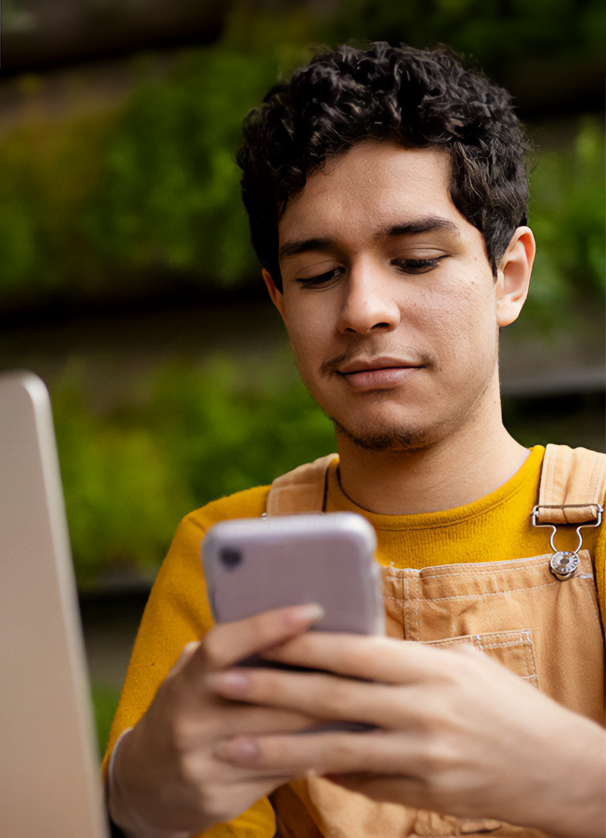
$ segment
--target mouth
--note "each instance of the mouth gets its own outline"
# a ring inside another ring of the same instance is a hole
[[[335,373],[353,387],[360,390],[383,389],[389,389],[400,384],[418,371],[425,368],[425,364],[415,359],[383,357],[368,359],[353,359],[335,369]]]

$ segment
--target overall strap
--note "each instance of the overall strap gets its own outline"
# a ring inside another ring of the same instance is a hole
[[[606,455],[580,447],[573,449],[567,446],[551,444],[547,446],[542,468],[538,505],[535,509],[537,522],[541,524],[563,525],[588,523],[597,519],[599,510],[604,502],[606,482]]]
[[[268,498],[266,514],[270,516],[276,516],[310,512],[325,512],[327,489],[328,468],[331,462],[338,455],[330,454],[314,461],[300,466],[289,472],[280,476],[273,481]]]

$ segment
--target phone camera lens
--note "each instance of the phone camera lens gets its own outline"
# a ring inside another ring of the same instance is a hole
[[[240,551],[232,548],[226,548],[222,550],[220,555],[223,565],[229,570],[233,569],[241,563],[242,555]]]

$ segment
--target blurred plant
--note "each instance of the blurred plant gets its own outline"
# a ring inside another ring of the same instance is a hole
[[[77,580],[82,588],[93,584],[113,570],[134,568],[149,577],[158,567],[179,519],[192,509],[218,497],[254,486],[268,484],[275,476],[335,448],[332,427],[295,375],[292,362],[282,357],[261,365],[214,357],[202,371],[186,365],[169,365],[155,372],[147,384],[149,395],[144,404],[120,406],[104,416],[94,415],[85,401],[80,374],[73,367],[53,390],[53,407]]]
[[[498,0],[408,0],[404,3],[399,0],[340,0],[335,15],[325,23],[326,37],[329,42],[342,42],[354,39],[402,41],[418,47],[430,47],[443,42],[464,54],[473,56],[487,72],[503,82],[503,76],[516,60],[528,58],[603,60],[606,25],[606,8],[601,0]]]
[[[159,291],[174,294],[186,289],[205,291],[257,282],[258,267],[249,242],[248,225],[240,199],[235,155],[243,115],[260,101],[270,85],[310,55],[304,45],[318,35],[311,18],[300,12],[272,21],[239,4],[219,44],[180,53],[170,73],[159,77],[152,55],[136,58],[138,80],[126,105],[106,115],[51,122],[31,122],[14,131],[0,147],[0,253],[0,303],[17,305],[108,296],[142,296]],[[552,321],[552,308],[566,306],[579,295],[593,305],[603,304],[603,198],[603,129],[588,121],[582,128],[572,155],[538,154],[532,181],[532,222],[539,236],[539,259],[527,320]],[[355,1],[350,5],[352,34],[361,26],[371,35],[392,20],[429,27],[433,19],[458,21],[472,32],[477,24],[524,26],[537,15],[512,4],[479,4],[474,0],[433,0],[432,4]],[[590,38],[592,30],[587,21],[598,13],[594,0],[585,0],[574,25]],[[21,79],[23,88],[34,101],[44,80],[31,76]],[[544,38],[562,22],[543,17]],[[569,10],[571,0],[541,0],[540,8],[551,1]]]
[[[560,321],[565,310],[574,321],[575,310],[580,314],[598,306],[602,309],[606,290],[605,273],[605,156],[606,152],[604,132],[595,120],[588,118],[583,121],[572,150],[566,153],[546,152],[539,156],[531,182],[530,224],[537,238],[537,254],[525,319],[547,327],[554,317]]]
[[[241,140],[241,119],[261,98],[277,77],[278,59],[285,49],[237,49],[229,37],[220,47],[184,52],[175,69],[166,80],[143,79],[136,87],[118,127],[105,147],[100,173],[102,188],[89,201],[82,220],[82,228],[106,269],[123,273],[148,269],[196,274],[202,281],[231,286],[255,270],[255,258],[249,242],[248,223],[240,198],[239,177],[234,154]],[[294,60],[297,64],[305,57],[301,49]]]
[[[27,304],[53,296],[74,297],[141,293],[159,283],[165,288],[183,282],[204,287],[232,285],[258,271],[239,194],[239,177],[234,155],[240,141],[242,119],[279,77],[307,59],[309,52],[302,46],[311,35],[306,16],[299,12],[275,21],[237,5],[221,41],[209,47],[182,51],[170,73],[160,78],[152,55],[133,58],[138,80],[127,102],[112,113],[53,122],[32,120],[15,130],[0,147],[0,253],[0,301]],[[30,75],[21,79],[21,88],[35,111],[36,98],[44,84],[43,78]]]
[[[37,23],[36,19],[36,15],[29,10],[23,0],[4,0],[2,8],[2,28],[6,33],[21,32],[26,32],[35,29]]]
[[[132,411],[120,411],[114,416],[102,417],[93,414],[86,403],[79,377],[73,367],[53,392],[53,405],[70,532],[78,581],[83,587],[96,580],[101,568],[132,566],[149,575],[156,569],[158,544],[165,544],[179,517],[193,500],[184,477],[171,468],[170,456],[162,449],[161,442]]]
[[[94,711],[94,718],[99,758],[101,759],[106,749],[109,738],[109,734],[114,715],[118,704],[120,693],[119,689],[102,682],[94,681],[91,686],[92,699]]]

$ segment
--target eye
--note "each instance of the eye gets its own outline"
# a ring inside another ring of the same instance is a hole
[[[325,272],[316,276],[296,278],[295,281],[303,287],[314,287],[325,286],[337,279],[344,273],[344,268],[338,267]]]
[[[420,274],[428,272],[436,268],[441,260],[446,258],[446,254],[437,257],[422,259],[396,259],[391,262],[399,271],[409,274]]]

